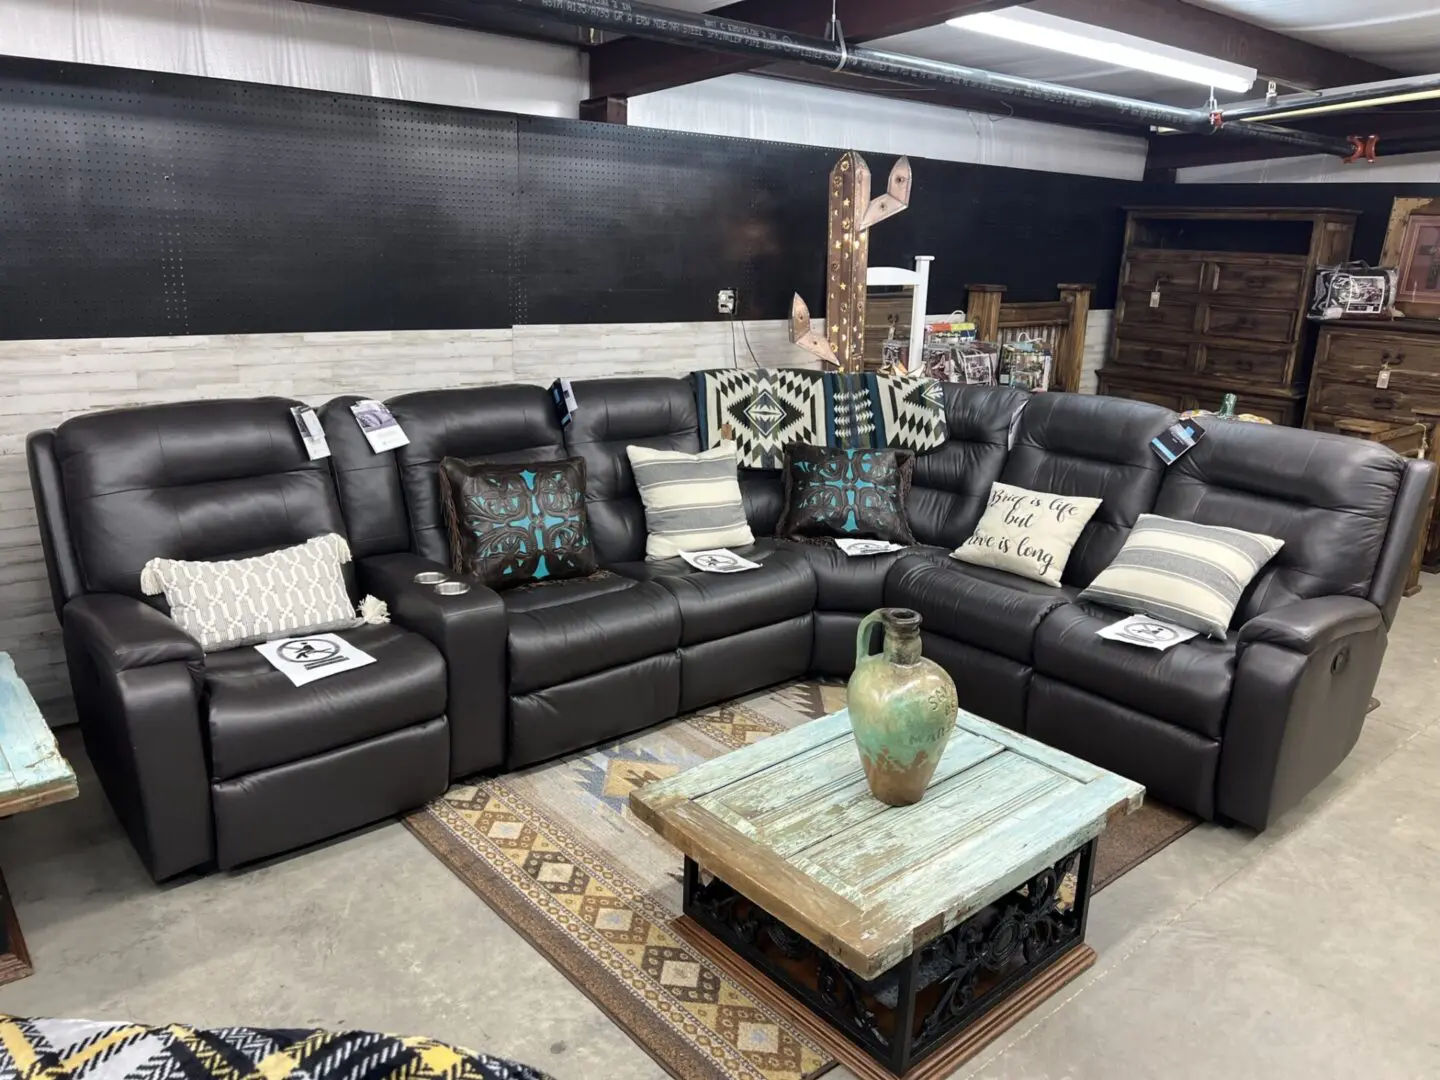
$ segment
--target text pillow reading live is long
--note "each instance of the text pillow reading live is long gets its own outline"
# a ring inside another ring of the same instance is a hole
[[[992,486],[987,507],[973,534],[951,554],[953,558],[971,564],[996,568],[1059,588],[1071,550],[1103,500],[1097,498],[1051,494],[996,482]]]

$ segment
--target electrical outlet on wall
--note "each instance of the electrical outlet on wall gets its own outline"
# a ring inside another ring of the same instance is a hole
[[[736,306],[736,291],[733,289],[723,289],[718,292],[718,301],[717,305],[718,313],[724,315],[734,315]]]

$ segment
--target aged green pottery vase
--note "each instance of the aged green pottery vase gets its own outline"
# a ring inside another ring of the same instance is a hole
[[[914,804],[921,799],[933,775],[956,722],[958,705],[955,683],[941,667],[921,655],[920,615],[905,608],[884,608],[867,615],[858,627],[856,665],[848,684],[848,712],[870,790],[882,802],[896,806]],[[883,629],[883,652],[871,655],[871,636],[877,625]]]

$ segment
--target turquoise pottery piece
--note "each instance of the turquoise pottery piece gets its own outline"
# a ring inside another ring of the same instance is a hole
[[[920,801],[933,775],[956,722],[958,708],[957,693],[953,680],[940,666],[921,655],[920,614],[910,609],[885,607],[863,618],[857,630],[856,666],[848,684],[848,713],[870,790],[881,802],[898,807]],[[883,652],[871,654],[872,634],[877,627],[883,630]]]

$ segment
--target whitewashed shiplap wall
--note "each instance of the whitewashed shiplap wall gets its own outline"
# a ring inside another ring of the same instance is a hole
[[[193,399],[279,395],[318,404],[343,393],[363,393],[383,398],[414,390],[514,382],[548,383],[561,374],[574,379],[621,375],[678,375],[700,368],[753,365],[743,336],[727,322],[519,326],[512,330],[363,332],[18,341],[0,341],[0,613],[0,648],[9,652],[52,723],[70,719],[69,691],[58,624],[53,613],[24,453],[25,435],[91,410]],[[784,322],[746,322],[744,327],[756,358],[762,366],[809,365],[812,358],[789,344]]]
[[[814,366],[813,358],[790,345],[783,321],[753,321],[738,325],[714,321],[695,323],[536,325],[497,330],[361,332],[22,341],[0,341],[0,613],[0,648],[10,652],[52,724],[73,719],[59,627],[53,613],[24,454],[25,435],[91,410],[195,399],[279,395],[318,404],[346,392],[386,398],[410,391],[519,381],[546,384],[562,374],[573,379],[631,375],[680,375],[696,369],[732,366]],[[1108,343],[1111,312],[1090,312],[1082,388],[1090,393]]]

